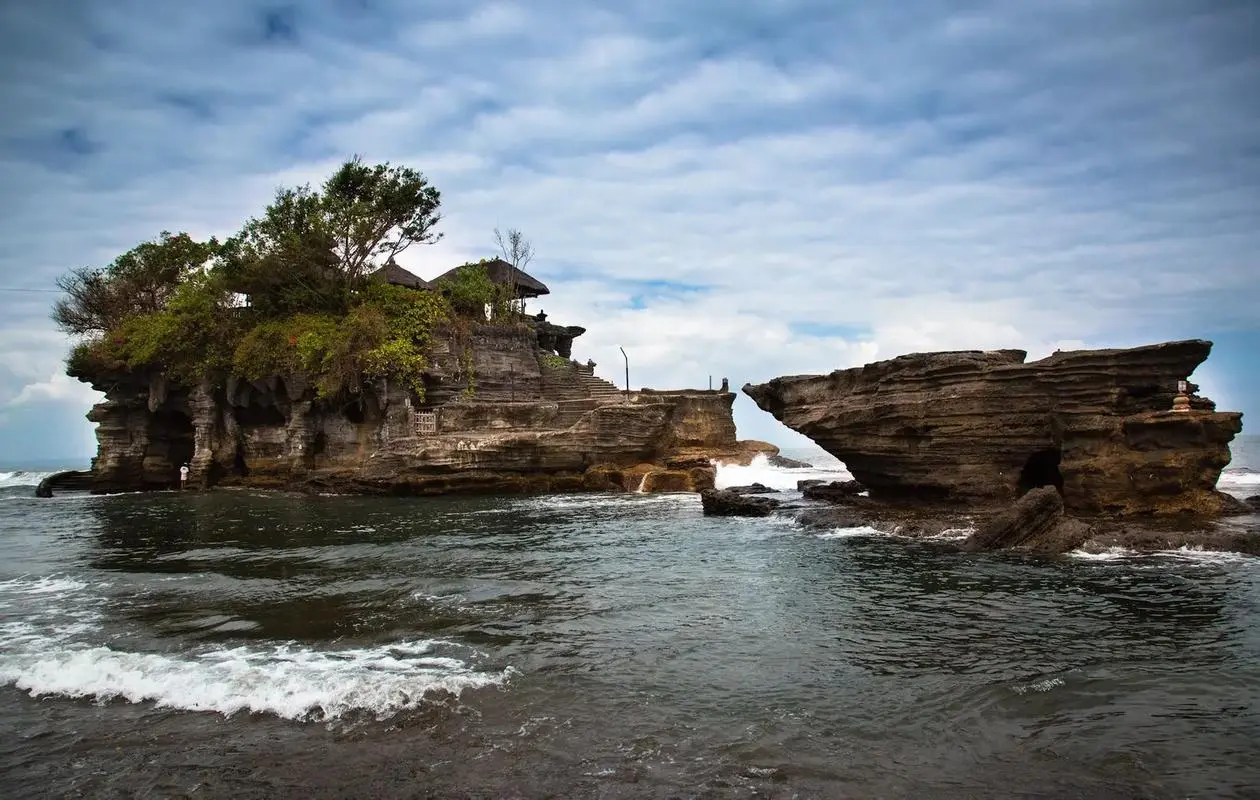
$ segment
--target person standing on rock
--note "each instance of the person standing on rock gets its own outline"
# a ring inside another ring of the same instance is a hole
[[[180,481],[179,486],[181,491],[184,489],[189,475],[190,470],[189,465],[186,463],[181,466],[179,471],[180,477]]]

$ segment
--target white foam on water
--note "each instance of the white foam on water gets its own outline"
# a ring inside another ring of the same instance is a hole
[[[768,487],[782,491],[796,491],[798,481],[812,479],[830,481],[838,481],[851,480],[853,476],[841,465],[835,467],[781,468],[770,465],[768,457],[764,454],[758,454],[748,466],[718,463],[715,485],[720,489],[759,483]]]
[[[910,537],[918,540],[935,541],[960,541],[965,540],[975,533],[976,528],[952,528],[945,529],[936,534]]]
[[[823,539],[836,539],[860,537],[875,536],[887,536],[892,535],[887,532],[883,531],[867,526],[859,526],[851,528],[841,528],[818,534],[816,538]]]
[[[1056,688],[1065,685],[1065,681],[1061,678],[1057,677],[1043,679],[1026,684],[1013,686],[1012,689],[1016,694],[1023,695],[1031,693],[1043,693],[1051,691]]]
[[[15,486],[36,486],[46,477],[56,473],[45,471],[32,471],[14,470],[12,471],[0,471],[0,488]]]
[[[1218,480],[1218,488],[1233,487],[1260,487],[1260,472],[1235,472],[1225,471],[1220,476]]]
[[[1156,555],[1172,557],[1206,565],[1232,563],[1239,564],[1243,563],[1260,564],[1260,559],[1247,554],[1232,552],[1209,550],[1194,546],[1185,545],[1174,550],[1157,551]]]
[[[0,592],[36,595],[46,595],[53,594],[60,595],[84,589],[88,585],[84,582],[70,577],[50,575],[48,576],[22,576],[5,581],[0,581]]]
[[[1138,556],[1137,552],[1126,548],[1113,546],[1100,551],[1088,551],[1081,549],[1070,551],[1067,555],[1072,558],[1089,561],[1097,561],[1102,562],[1119,560]]]
[[[104,597],[93,593],[85,582],[61,575],[23,576],[0,583],[0,604],[9,618],[0,623],[0,685],[11,685],[36,697],[53,696],[152,703],[159,707],[191,711],[266,713],[293,720],[330,722],[351,714],[384,719],[417,706],[436,693],[458,695],[466,689],[504,684],[516,671],[509,667],[497,672],[477,669],[450,654],[455,644],[437,640],[404,641],[371,647],[332,649],[290,643],[231,646],[213,645],[180,652],[136,652],[109,647],[102,639]],[[241,630],[243,622],[228,620],[228,629]],[[20,601],[22,618],[15,618],[15,602]]]
[[[35,697],[51,695],[106,701],[120,699],[133,703],[152,702],[158,707],[192,711],[214,711],[228,716],[239,712],[266,713],[297,721],[331,721],[357,711],[382,719],[418,706],[435,691],[458,695],[465,689],[504,684],[515,671],[510,667],[498,673],[478,671],[455,659],[433,654],[437,641],[419,641],[348,650],[318,650],[303,646],[241,647],[183,654],[139,653],[115,650],[105,646],[36,648],[0,654],[0,684],[11,684]]]
[[[646,504],[685,505],[699,502],[698,495],[693,493],[630,493],[565,494],[542,495],[513,503],[512,509],[526,508],[553,511],[585,510],[590,509],[623,507],[628,506],[641,507]]]

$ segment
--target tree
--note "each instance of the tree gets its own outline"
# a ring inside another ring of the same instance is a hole
[[[250,296],[252,306],[268,317],[305,311],[346,313],[354,291],[361,288],[367,273],[415,243],[433,244],[442,237],[434,228],[439,220],[440,193],[417,170],[384,164],[367,167],[358,156],[342,165],[316,192],[309,185],[280,189],[262,216],[251,220],[224,246],[219,265],[234,290]]]
[[[494,232],[495,242],[499,249],[503,260],[507,262],[520,271],[524,271],[526,266],[531,262],[534,256],[534,250],[531,242],[525,238],[521,230],[510,228],[504,233],[495,227]],[[511,288],[512,298],[517,294],[517,286],[516,275],[512,274]],[[522,302],[521,311],[524,306]]]
[[[439,220],[440,193],[421,173],[411,168],[391,166],[387,163],[367,167],[357,155],[328,179],[323,188],[323,212],[344,279],[348,287],[357,287],[369,270],[376,266],[375,259],[383,256],[386,262],[413,244],[434,244],[443,236],[434,229]]]
[[[172,234],[164,230],[156,240],[145,242],[119,256],[103,270],[84,267],[74,269],[57,280],[57,286],[68,295],[54,303],[52,318],[62,331],[75,335],[101,333],[115,328],[128,318],[162,310],[183,280],[203,270],[220,245],[214,238],[201,243],[185,233]]]

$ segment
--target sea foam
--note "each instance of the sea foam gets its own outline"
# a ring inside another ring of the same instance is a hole
[[[715,486],[720,489],[757,483],[782,491],[795,491],[799,480],[813,479],[831,481],[852,480],[852,474],[838,462],[833,466],[818,466],[806,468],[783,468],[772,466],[767,456],[759,453],[748,466],[728,464],[718,464]]]
[[[0,685],[11,685],[36,697],[53,696],[152,703],[158,707],[192,711],[266,713],[293,720],[330,722],[354,714],[384,719],[444,693],[458,696],[463,690],[503,684],[516,672],[510,667],[497,671],[481,670],[454,656],[460,646],[439,640],[404,641],[354,648],[320,648],[292,642],[269,645],[212,646],[171,652],[135,652],[110,646],[102,636],[106,601],[84,582],[63,575],[20,577],[0,582],[0,611],[9,617],[0,623]],[[20,619],[13,614],[18,607],[23,609]]]
[[[515,671],[483,672],[471,668],[459,660],[434,654],[434,641],[413,641],[359,649],[317,650],[301,646],[241,647],[180,654],[126,652],[104,646],[43,649],[0,655],[0,683],[10,684],[37,697],[52,695],[107,701],[117,699],[189,711],[211,711],[229,715],[241,712],[266,713],[298,721],[332,721],[356,711],[382,719],[418,706],[435,691],[459,695],[463,690],[503,684]]]

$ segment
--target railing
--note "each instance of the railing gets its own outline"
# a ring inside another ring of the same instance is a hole
[[[413,436],[434,435],[437,431],[437,416],[435,411],[411,411],[411,427]]]

